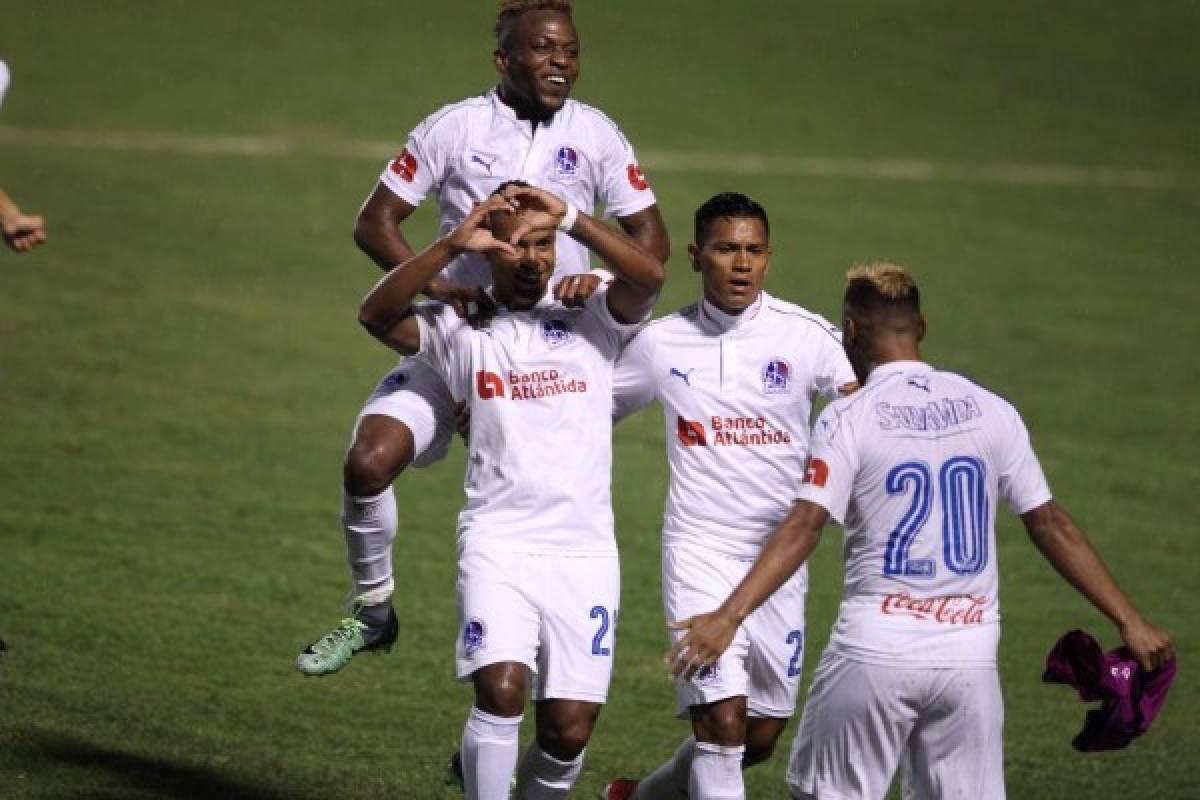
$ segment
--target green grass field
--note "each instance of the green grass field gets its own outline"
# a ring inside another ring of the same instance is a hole
[[[360,659],[335,678],[303,679],[291,668],[295,652],[336,618],[347,584],[337,517],[342,449],[362,399],[394,359],[356,327],[357,301],[378,275],[349,239],[353,218],[392,149],[427,112],[491,85],[491,3],[9,0],[0,23],[0,53],[15,78],[0,118],[0,183],[24,206],[48,215],[51,242],[29,257],[0,252],[0,633],[11,651],[0,667],[0,798],[455,798],[441,771],[459,736],[471,693],[453,681],[455,519],[463,456],[402,478],[398,592],[402,638],[390,657]],[[1182,672],[1154,731],[1124,752],[1083,756],[1069,747],[1085,711],[1068,689],[1040,684],[1043,655],[1062,631],[1083,626],[1114,647],[1112,628],[1052,573],[1009,516],[1001,524],[1007,779],[1010,798],[1194,798],[1200,770],[1189,744],[1200,704],[1192,669],[1198,654],[1195,442],[1199,441],[1200,64],[1194,49],[1200,6],[1180,0],[1145,4],[859,0],[841,3],[579,0],[585,67],[575,95],[617,118],[642,155],[675,241],[662,314],[692,299],[698,285],[683,256],[692,208],[717,190],[741,189],[772,212],[775,259],[768,289],[836,319],[843,271],[852,262],[884,256],[911,266],[922,284],[931,325],[926,357],[999,389],[1022,409],[1058,498],[1073,511],[1140,606],[1175,635]],[[617,432],[614,484],[625,588],[615,682],[574,797],[592,797],[610,777],[653,769],[685,734],[660,657],[666,642],[658,593],[657,530],[666,478],[657,410],[629,420]],[[813,560],[806,673],[824,644],[840,590],[839,533],[831,530]],[[750,797],[783,798],[784,753],[747,776]],[[433,236],[435,219],[427,207],[415,219],[413,241]]]

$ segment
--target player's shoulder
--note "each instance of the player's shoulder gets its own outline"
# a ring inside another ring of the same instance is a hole
[[[959,387],[964,391],[969,391],[975,394],[983,401],[1009,412],[1019,415],[1015,405],[1005,396],[971,376],[958,372],[947,370],[935,369],[931,372],[940,382]]]
[[[811,311],[796,304],[763,292],[763,311],[771,323],[777,325],[798,326],[801,332],[822,337],[827,337],[840,344],[841,340],[841,333],[839,328],[822,315]]]
[[[596,107],[569,97],[563,109],[573,125],[584,126],[590,129],[595,133],[601,135],[614,135],[624,141],[625,137],[618,124],[608,115]]]
[[[427,116],[419,123],[416,130],[425,135],[436,135],[451,129],[468,126],[478,114],[489,112],[493,104],[488,93],[482,93],[443,106]]]

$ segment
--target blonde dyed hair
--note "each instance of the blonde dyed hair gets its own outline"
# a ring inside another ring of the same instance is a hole
[[[572,12],[570,0],[499,0],[497,20],[495,26],[495,33],[498,44],[503,44],[515,21],[527,12],[548,10],[562,13],[570,17]]]
[[[862,282],[869,284],[882,298],[888,301],[900,301],[917,295],[916,283],[905,267],[889,262],[874,262],[868,264],[856,265],[847,271],[847,284]]]

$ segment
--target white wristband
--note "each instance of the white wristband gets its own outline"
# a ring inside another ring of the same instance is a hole
[[[569,233],[575,225],[578,217],[578,210],[572,203],[566,202],[566,210],[562,219],[557,225],[557,229],[566,233]]]

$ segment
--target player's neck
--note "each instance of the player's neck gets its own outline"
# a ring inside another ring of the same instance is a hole
[[[873,359],[875,368],[890,363],[904,361],[921,361],[919,343],[908,337],[889,337],[877,341],[873,350]]]
[[[535,129],[538,124],[548,122],[555,113],[521,98],[519,94],[505,89],[502,85],[497,87],[497,95],[503,104],[512,109],[519,120],[528,121]]]

